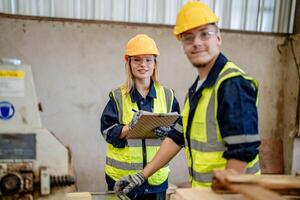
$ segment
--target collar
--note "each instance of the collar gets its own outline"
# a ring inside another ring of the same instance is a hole
[[[217,79],[219,74],[225,65],[228,61],[228,60],[221,52],[215,62],[215,63],[212,68],[208,74],[207,78],[206,79],[200,88],[202,88],[209,87],[214,85]],[[194,92],[196,89],[199,78],[199,76],[198,75],[195,81],[189,90],[190,92],[194,93]]]
[[[142,95],[140,94],[136,88],[135,86],[132,90],[131,94],[130,92],[132,102],[135,103],[142,100],[143,99],[144,99]],[[146,97],[146,99],[149,98],[156,98],[156,91],[155,89],[153,80],[151,80],[150,85],[150,89]]]

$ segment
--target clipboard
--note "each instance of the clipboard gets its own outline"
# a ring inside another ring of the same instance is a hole
[[[158,138],[153,134],[153,129],[157,128],[161,126],[169,126],[173,124],[180,116],[181,115],[176,112],[166,113],[155,113],[144,111],[143,110],[141,116],[138,121],[138,122],[129,132],[127,136],[127,139],[132,139],[153,138]]]

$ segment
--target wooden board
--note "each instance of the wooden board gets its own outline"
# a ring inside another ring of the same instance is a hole
[[[238,194],[222,194],[222,195],[214,193],[210,188],[201,189],[197,188],[184,188],[182,189],[176,189],[175,193],[170,195],[170,200],[197,200],[201,199],[206,200],[246,200],[244,197]]]
[[[227,170],[214,170],[214,174],[212,187],[215,192],[222,193],[229,193],[227,192],[237,193],[241,194],[250,199],[257,200],[271,199],[273,200],[288,199],[279,194],[294,195],[300,195],[300,178],[298,177],[286,175],[258,175],[238,174],[235,172]]]
[[[92,198],[91,194],[88,192],[76,192],[72,193],[68,193],[67,196],[67,200],[91,200]]]

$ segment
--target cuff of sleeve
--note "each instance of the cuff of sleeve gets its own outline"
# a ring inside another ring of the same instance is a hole
[[[230,159],[232,158],[247,162],[251,162],[256,157],[259,152],[258,147],[260,144],[260,142],[253,142],[255,143],[247,144],[240,144],[228,145],[228,149],[223,153],[223,157],[226,159]]]
[[[115,127],[113,131],[113,134],[110,135],[110,140],[112,145],[117,148],[124,148],[126,144],[127,139],[120,139],[119,137],[124,126],[125,125],[119,125]]]
[[[168,137],[174,141],[178,146],[184,147],[184,139],[183,134],[177,131],[172,127],[167,136]]]

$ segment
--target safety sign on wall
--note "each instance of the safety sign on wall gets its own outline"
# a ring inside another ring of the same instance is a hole
[[[24,97],[24,83],[25,71],[21,70],[0,70],[0,97]]]

